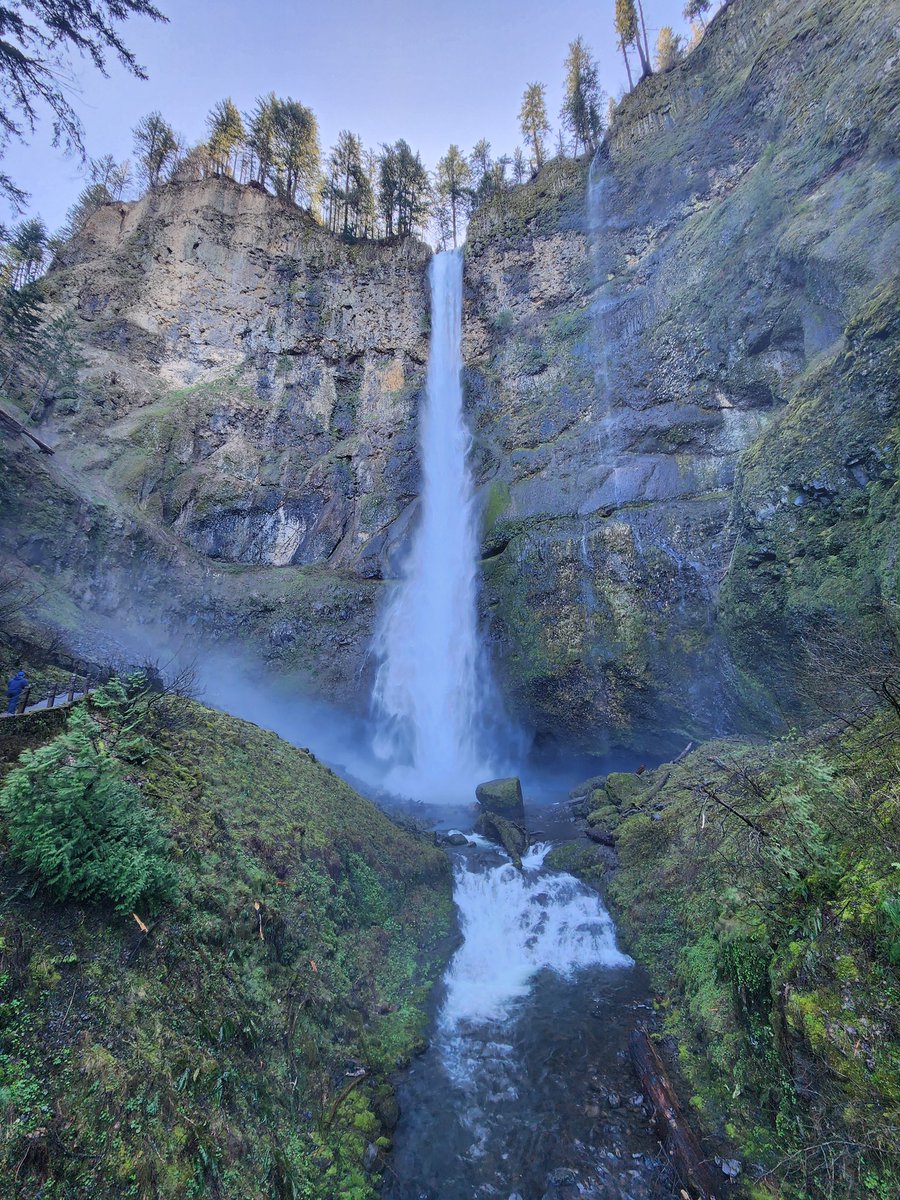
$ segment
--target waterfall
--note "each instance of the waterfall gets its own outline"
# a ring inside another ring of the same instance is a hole
[[[613,925],[597,894],[569,874],[548,872],[542,868],[551,845],[542,843],[532,846],[524,856],[522,872],[507,862],[481,871],[461,865],[456,869],[454,898],[459,909],[464,940],[449,967],[446,979],[447,995],[441,1014],[441,1026],[446,1032],[467,1023],[503,1022],[518,1001],[530,993],[534,976],[544,968],[568,978],[576,969],[592,965],[625,966],[633,961],[617,949]]]
[[[440,802],[472,800],[474,785],[496,773],[497,764],[491,762],[488,713],[493,727],[500,709],[481,650],[477,621],[478,553],[477,516],[467,458],[471,440],[464,418],[461,380],[462,254],[457,251],[436,254],[430,266],[432,329],[425,404],[419,421],[423,484],[419,520],[401,580],[382,615],[373,646],[379,662],[373,696],[376,754],[388,764],[387,787],[416,799]]]

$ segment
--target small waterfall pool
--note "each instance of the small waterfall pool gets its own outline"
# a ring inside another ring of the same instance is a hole
[[[471,1200],[476,1197],[527,1200],[585,1198],[596,1200],[667,1200],[675,1194],[626,1054],[629,1033],[648,1007],[647,980],[616,944],[612,922],[598,895],[572,876],[546,867],[547,842],[530,848],[520,873],[499,849],[472,835],[470,846],[453,851],[456,901],[462,938],[436,996],[431,1040],[427,1051],[414,1062],[398,1086],[401,1113],[382,1193],[387,1200]]]

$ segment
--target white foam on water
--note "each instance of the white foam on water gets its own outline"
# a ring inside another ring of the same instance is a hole
[[[461,865],[456,868],[455,895],[464,940],[452,961],[445,976],[446,996],[439,1019],[442,1030],[449,1034],[465,1025],[503,1022],[511,1016],[517,1003],[528,995],[536,973],[547,968],[566,978],[579,968],[597,965],[615,967],[628,965],[633,961],[616,947],[613,924],[599,897],[572,875],[541,870],[550,845],[537,844],[524,855],[522,872],[508,863],[480,870]]]

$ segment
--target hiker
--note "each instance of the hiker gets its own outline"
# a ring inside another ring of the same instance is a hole
[[[9,715],[14,715],[16,711],[22,691],[29,686],[28,681],[23,671],[19,670],[8,682],[7,687],[8,707],[7,711]]]

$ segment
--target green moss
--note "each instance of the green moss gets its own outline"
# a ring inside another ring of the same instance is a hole
[[[665,1031],[677,1039],[682,1079],[707,1129],[726,1130],[733,1154],[764,1166],[786,1200],[828,1194],[828,1179],[841,1179],[835,1195],[857,1197],[900,1180],[896,1142],[887,1132],[900,1117],[900,989],[886,904],[900,894],[895,848],[900,840],[900,724],[891,709],[870,715],[836,741],[797,737],[769,745],[731,739],[705,744],[677,765],[659,768],[645,777],[658,820],[643,810],[617,825],[619,865],[609,888],[626,945],[651,970]],[[816,1138],[831,1148],[818,1162],[797,1170],[803,1147]]]
[[[0,981],[0,1092],[13,1116],[0,1138],[5,1175],[50,1197],[89,1193],[99,1200],[155,1194],[261,1200],[275,1195],[327,1200],[336,1195],[368,1200],[376,1194],[379,1174],[362,1170],[365,1148],[383,1133],[377,1113],[391,1074],[422,1042],[426,990],[440,963],[451,920],[449,869],[445,857],[425,840],[402,831],[308,754],[255,727],[187,702],[164,701],[140,718],[152,753],[135,769],[143,798],[169,829],[183,885],[180,901],[162,910],[144,935],[132,917],[92,906],[55,905],[21,878],[5,853],[0,868],[7,903],[0,914],[0,947],[18,946],[12,967]],[[108,746],[115,747],[116,713],[105,713]]]
[[[619,818],[619,811],[615,806],[606,804],[594,809],[588,814],[587,819],[588,824],[592,826],[600,824],[606,825],[618,822]]]

